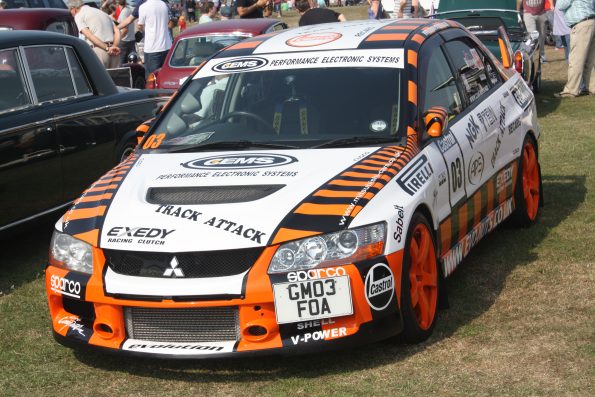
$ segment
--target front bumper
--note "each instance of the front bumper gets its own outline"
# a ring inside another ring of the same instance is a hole
[[[186,299],[153,296],[131,297],[111,296],[106,292],[105,277],[107,265],[101,262],[100,249],[94,257],[94,275],[85,275],[49,265],[46,271],[46,287],[54,336],[58,342],[68,347],[92,349],[135,356],[170,358],[201,358],[235,356],[248,356],[258,354],[295,354],[329,350],[376,341],[398,334],[402,328],[399,306],[402,252],[396,253],[371,260],[342,266],[349,277],[353,309],[351,315],[336,316],[278,324],[273,285],[288,282],[286,275],[269,276],[266,271],[275,248],[266,249],[246,276],[241,296],[233,298],[208,298],[193,297]],[[188,317],[185,313],[220,312],[234,312],[235,323],[224,325],[218,314],[204,321],[214,336],[212,340],[202,334],[198,341],[190,340],[184,335],[183,340],[169,339],[169,330],[179,337],[181,328],[203,321],[201,317]],[[379,268],[390,269],[392,288],[384,293],[385,302],[379,302],[378,290],[370,295],[371,285],[382,276],[386,287],[386,275],[373,275]],[[135,334],[134,320],[129,313],[134,311],[150,313],[141,320],[146,322],[156,321],[158,325],[148,324],[148,328],[155,330],[155,338]],[[225,326],[227,331],[236,327],[234,337],[221,331]],[[166,317],[173,312],[175,317]]]

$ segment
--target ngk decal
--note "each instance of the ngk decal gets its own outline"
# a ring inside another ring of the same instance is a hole
[[[392,301],[394,293],[394,279],[392,271],[386,264],[378,263],[370,269],[366,276],[365,283],[366,299],[371,308],[377,311],[380,311],[386,309]]]
[[[310,270],[304,271],[289,272],[287,275],[288,281],[291,282],[310,280],[319,279],[329,277],[333,277],[342,276],[346,275],[346,270],[342,267],[337,267],[333,268],[311,269]]]
[[[81,291],[82,289],[80,281],[75,281],[65,277],[60,277],[56,275],[52,275],[50,279],[51,289],[53,292],[76,298],[81,299]]]

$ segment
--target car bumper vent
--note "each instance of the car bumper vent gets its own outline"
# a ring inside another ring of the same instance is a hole
[[[134,339],[159,342],[184,343],[230,341],[239,340],[240,336],[238,307],[191,308],[175,309],[162,309],[129,307],[124,309],[126,324],[126,329],[129,337]]]
[[[171,265],[174,257],[176,258],[177,266],[183,273],[183,278],[198,278],[231,276],[240,274],[251,268],[264,249],[259,247],[244,249],[217,251],[195,252],[187,252],[174,254],[168,253],[109,250],[103,250],[108,265],[114,272],[124,275],[144,277],[171,277]]]
[[[257,200],[265,197],[283,188],[286,185],[242,185],[240,186],[220,186],[214,187],[210,186],[200,187],[163,187],[149,188],[147,194],[147,202],[152,204],[163,205],[198,205],[247,202]]]

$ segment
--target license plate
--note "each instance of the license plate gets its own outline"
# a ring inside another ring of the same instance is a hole
[[[278,324],[290,323],[349,315],[353,314],[353,309],[349,276],[341,276],[296,282],[273,284],[276,316]]]

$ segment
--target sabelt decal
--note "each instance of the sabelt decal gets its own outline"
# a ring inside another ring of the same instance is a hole
[[[469,163],[468,172],[468,179],[470,184],[474,185],[478,185],[481,181],[483,175],[484,167],[484,157],[481,152],[477,152],[473,154]]]
[[[181,355],[204,355],[220,353],[232,352],[236,341],[222,342],[192,343],[175,343],[157,342],[129,339],[124,342],[122,350],[141,352],[145,353]]]
[[[213,70],[226,73],[235,72],[246,71],[258,69],[268,64],[267,59],[259,57],[246,57],[244,58],[238,58],[225,61],[217,64],[213,66]]]
[[[395,222],[395,232],[393,233],[393,237],[399,244],[402,240],[404,228],[404,209],[403,207],[398,205],[394,205],[394,207],[397,212],[397,218]]]
[[[407,193],[412,196],[418,192],[429,179],[432,174],[433,176],[433,169],[425,154],[422,154],[419,158],[412,162],[411,166],[401,173],[397,179],[397,182],[402,189]]]
[[[339,33],[333,32],[324,32],[322,33],[313,33],[301,35],[290,39],[286,41],[286,44],[293,47],[311,47],[323,45],[337,40],[343,36]]]
[[[379,311],[386,309],[393,300],[394,292],[394,277],[390,268],[385,263],[378,263],[370,268],[366,276],[365,283],[365,294],[366,300],[372,309]]]
[[[183,167],[193,169],[228,170],[237,169],[274,167],[290,164],[298,161],[295,157],[286,155],[274,154],[253,154],[248,153],[242,154],[213,156],[192,160],[182,164]]]

